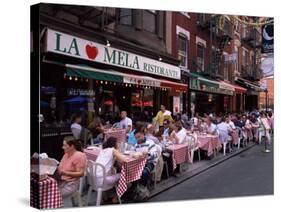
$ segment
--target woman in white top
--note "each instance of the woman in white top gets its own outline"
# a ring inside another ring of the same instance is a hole
[[[185,128],[183,128],[182,123],[178,121],[178,122],[175,123],[174,130],[171,134],[170,137],[170,141],[171,139],[174,143],[178,144],[182,144],[186,142],[187,132]]]
[[[101,152],[99,154],[96,160],[96,163],[98,163],[102,164],[105,168],[105,176],[106,174],[104,185],[109,188],[114,186],[118,181],[120,177],[120,173],[115,173],[113,172],[113,168],[115,161],[117,161],[121,163],[125,162],[126,160],[125,156],[118,151],[117,146],[117,139],[113,137],[109,137],[106,142],[103,143],[103,148]],[[97,186],[102,186],[103,180],[103,174],[102,169],[98,166],[97,173]]]

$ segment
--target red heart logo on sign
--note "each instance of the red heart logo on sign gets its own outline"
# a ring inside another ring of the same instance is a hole
[[[93,59],[94,60],[98,54],[98,48],[94,46],[92,46],[88,44],[87,44],[85,48],[86,50],[87,55],[89,59]]]

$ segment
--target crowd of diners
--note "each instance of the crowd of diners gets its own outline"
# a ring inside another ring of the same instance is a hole
[[[156,175],[156,180],[159,181],[163,178],[163,162],[167,161],[170,175],[174,175],[176,171],[172,169],[171,152],[165,150],[166,143],[181,144],[191,142],[187,134],[199,131],[205,134],[220,135],[220,141],[223,142],[227,140],[233,130],[237,130],[240,138],[247,141],[258,142],[260,132],[263,131],[267,141],[270,142],[274,127],[274,117],[272,112],[259,111],[255,110],[251,112],[222,114],[203,114],[196,113],[193,117],[189,118],[186,113],[178,114],[173,117],[170,111],[166,110],[165,106],[161,104],[161,108],[151,123],[145,122],[139,122],[133,123],[131,118],[127,116],[127,112],[123,110],[120,114],[121,121],[111,126],[105,125],[102,119],[95,117],[91,123],[86,128],[81,125],[81,118],[78,114],[73,117],[73,121],[71,128],[73,135],[64,138],[63,145],[64,155],[60,163],[55,176],[56,176],[63,198],[66,198],[79,188],[79,179],[84,176],[85,171],[87,164],[87,158],[82,149],[89,145],[101,145],[102,149],[97,158],[96,161],[104,166],[106,171],[106,184],[109,186],[116,185],[120,178],[120,167],[127,159],[118,145],[117,139],[113,137],[104,140],[104,133],[107,127],[125,129],[127,136],[127,141],[125,141],[125,149],[135,151],[148,158],[140,180],[133,183],[132,187],[139,185],[149,188],[152,181],[152,170]],[[97,171],[97,183],[101,183],[102,170]],[[261,120],[262,119],[266,120],[271,129],[266,130]],[[118,201],[115,193],[110,198],[110,202],[114,203]],[[87,133],[91,135],[86,137],[86,142],[81,135],[83,133]]]

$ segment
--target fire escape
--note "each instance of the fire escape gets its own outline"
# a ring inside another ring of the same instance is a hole
[[[243,65],[241,67],[241,77],[253,81],[258,81],[261,77],[261,71],[259,65],[257,65],[261,63],[261,58],[256,54],[257,52],[261,47],[261,35],[259,31],[256,28],[252,27],[248,27],[244,29],[246,30],[242,36],[242,43],[252,49],[253,49],[254,53],[254,55],[252,59],[252,63],[251,64]]]
[[[208,66],[205,71],[201,74],[209,76],[213,78],[218,78],[223,79],[223,75],[220,72],[221,64],[223,57],[223,52],[226,46],[233,38],[233,26],[229,19],[225,19],[227,18],[222,19],[220,15],[200,14],[199,13],[197,23],[201,29],[205,30],[209,30],[210,38],[210,46],[209,53],[210,57]]]

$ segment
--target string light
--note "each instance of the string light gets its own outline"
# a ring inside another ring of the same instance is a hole
[[[106,80],[105,82],[106,86],[108,83]]]
[[[88,79],[84,80],[87,82],[88,82]]]
[[[101,84],[103,84],[103,81],[101,81]]]
[[[125,86],[128,87],[128,84],[126,82]]]
[[[72,77],[70,75],[69,80],[72,80]]]
[[[79,78],[75,77],[75,81],[79,80],[77,79]]]
[[[114,82],[114,86],[116,86],[116,82]]]

